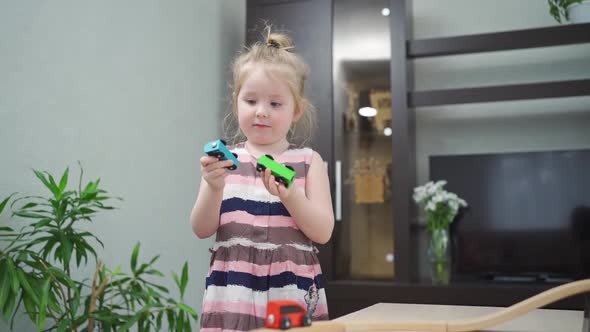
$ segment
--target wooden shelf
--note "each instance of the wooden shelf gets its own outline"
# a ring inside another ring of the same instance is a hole
[[[436,90],[420,91],[416,91],[408,93],[408,103],[409,107],[417,107],[441,105],[470,103],[489,102],[534,99],[569,97],[590,95],[590,79],[582,79],[580,80],[575,80],[505,85]]]
[[[486,52],[521,49],[577,44],[590,42],[590,23],[585,23],[581,24],[572,24],[550,27],[500,32],[428,39],[412,40],[407,42],[407,58],[416,58]]]

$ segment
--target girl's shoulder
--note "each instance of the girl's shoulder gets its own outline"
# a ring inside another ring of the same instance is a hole
[[[310,147],[294,144],[290,144],[289,148],[284,152],[283,157],[286,159],[303,159],[304,162],[309,165],[311,163],[313,155],[318,153]]]
[[[314,152],[314,150],[310,147],[302,145],[298,145],[293,143],[290,143],[288,148],[285,152],[285,153],[296,154],[310,154]]]

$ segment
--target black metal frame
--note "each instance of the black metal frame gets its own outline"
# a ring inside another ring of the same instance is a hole
[[[415,107],[452,104],[489,102],[549,98],[569,97],[590,95],[590,79],[581,79],[579,80],[569,80],[537,83],[515,84],[466,88],[408,92],[408,95],[410,107]]]
[[[490,33],[477,34],[461,36],[451,37],[411,40],[407,41],[408,57],[413,59],[417,58],[464,54],[510,50],[586,43],[590,42],[590,23],[582,24],[570,24],[558,26]]]
[[[585,299],[584,319],[582,332],[590,332],[590,294],[586,294]]]

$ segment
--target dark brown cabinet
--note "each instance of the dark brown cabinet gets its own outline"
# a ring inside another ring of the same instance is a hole
[[[590,79],[422,91],[414,91],[411,61],[417,58],[584,43],[590,42],[590,24],[582,24],[485,34],[420,40],[411,40],[411,0],[373,0],[367,1],[345,0],[247,0],[247,43],[257,39],[265,22],[291,34],[298,51],[310,65],[309,97],[319,111],[319,131],[312,144],[328,163],[337,222],[331,242],[319,247],[322,267],[327,280],[327,292],[331,317],[334,318],[378,302],[397,302],[497,306],[507,306],[554,286],[550,284],[473,282],[452,282],[448,285],[432,285],[417,273],[421,254],[416,242],[425,229],[417,223],[417,213],[411,194],[416,184],[416,129],[413,108],[423,106],[590,95]],[[552,308],[583,308],[583,298],[575,297],[553,304]],[[363,107],[379,109],[379,116],[361,116],[358,111]]]

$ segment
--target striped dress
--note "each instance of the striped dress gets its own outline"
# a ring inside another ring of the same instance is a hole
[[[202,332],[221,331],[246,331],[264,326],[267,302],[275,300],[296,300],[305,306],[304,297],[312,285],[318,288],[319,300],[313,315],[313,320],[328,320],[328,313],[323,278],[317,255],[317,250],[309,239],[297,228],[296,224],[278,197],[272,195],[266,190],[259,173],[255,170],[256,160],[244,147],[244,142],[230,148],[238,157],[240,163],[238,168],[230,173],[226,180],[220,214],[220,224],[213,247],[209,271],[206,280],[206,287],[200,319]],[[297,174],[292,189],[304,190],[306,175],[312,158],[312,150],[291,145],[287,151],[275,158],[277,162],[292,166]]]

